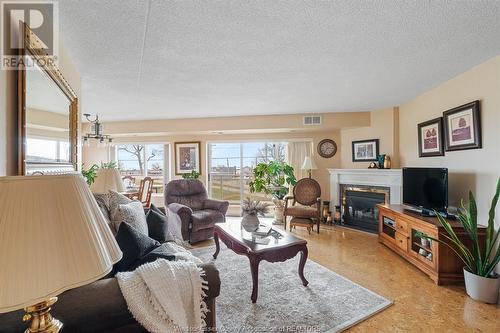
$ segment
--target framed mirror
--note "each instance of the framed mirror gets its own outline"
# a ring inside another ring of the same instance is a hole
[[[55,65],[44,57],[37,46],[40,40],[25,24],[22,28],[25,48],[21,51],[22,60],[18,72],[18,109],[19,139],[18,174],[23,175],[30,175],[35,173],[54,174],[71,172],[77,170],[78,102],[76,94]]]

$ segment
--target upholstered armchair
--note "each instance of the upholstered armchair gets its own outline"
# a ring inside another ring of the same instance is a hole
[[[293,195],[285,197],[285,206],[284,210],[285,230],[286,228],[287,216],[310,219],[316,223],[318,233],[319,233],[319,229],[321,213],[321,188],[318,182],[310,178],[303,178],[297,182],[293,189]]]
[[[171,212],[176,214],[180,217],[182,224],[182,234],[183,238],[191,243],[198,242],[213,237],[214,224],[220,222],[225,222],[225,216],[230,202],[211,199],[209,199],[205,187],[201,181],[197,180],[180,179],[171,181],[165,186],[165,205]]]

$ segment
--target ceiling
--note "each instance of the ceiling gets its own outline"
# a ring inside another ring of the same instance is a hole
[[[65,45],[82,77],[83,111],[89,113],[99,113],[103,121],[250,115],[360,111],[368,111],[383,107],[398,105],[488,59],[500,54],[500,1],[380,1],[294,1],[228,1],[182,0],[176,1],[144,0],[65,0],[59,2],[61,31]]]

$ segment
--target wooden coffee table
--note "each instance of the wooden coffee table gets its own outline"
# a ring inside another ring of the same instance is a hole
[[[241,229],[241,223],[227,222],[225,223],[219,223],[215,224],[214,235],[216,250],[213,256],[216,260],[220,250],[219,240],[221,240],[226,246],[237,254],[244,255],[249,258],[253,284],[251,299],[254,304],[256,302],[258,294],[258,270],[260,261],[264,260],[272,263],[285,261],[294,257],[300,252],[301,256],[298,269],[298,274],[304,286],[308,286],[308,281],[304,278],[303,270],[308,256],[307,241],[296,237],[285,231],[273,229],[282,235],[279,239],[272,236],[267,236],[271,241],[267,244],[257,244],[251,240],[251,234]]]

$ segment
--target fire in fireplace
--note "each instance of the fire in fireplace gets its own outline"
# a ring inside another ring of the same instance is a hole
[[[367,186],[341,185],[342,205],[342,218],[344,226],[378,234],[378,209],[376,205],[380,203],[388,203],[389,201],[390,189],[385,187]]]

